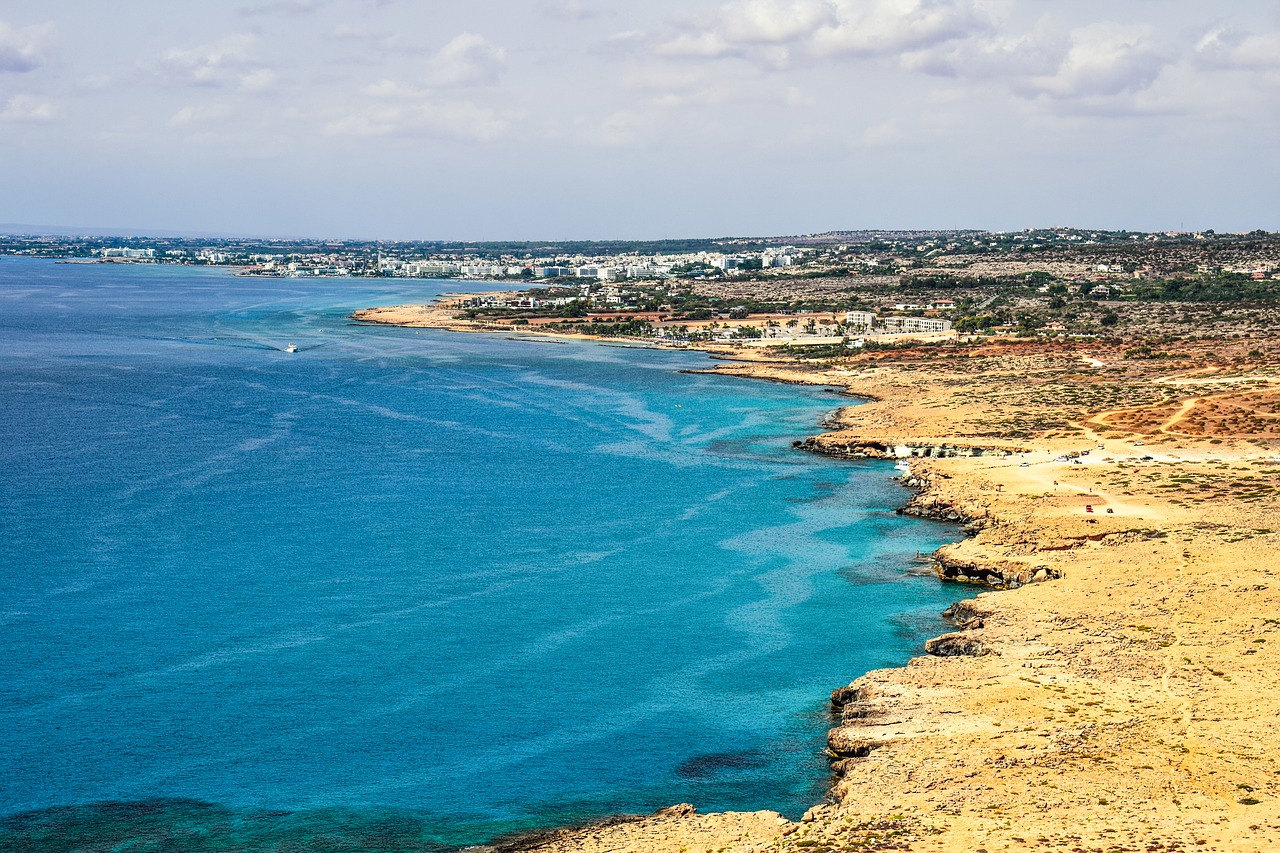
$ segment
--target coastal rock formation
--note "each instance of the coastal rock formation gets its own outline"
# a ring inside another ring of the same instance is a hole
[[[859,701],[861,697],[861,692],[858,687],[852,685],[838,688],[831,693],[830,700],[833,710],[839,710],[854,702]]]
[[[884,706],[865,701],[858,701],[847,705],[841,709],[841,720],[846,724],[855,721],[865,721],[882,715],[887,712]]]
[[[877,440],[861,440],[853,442],[842,442],[829,436],[817,436],[793,442],[793,447],[831,457],[857,459],[900,459],[953,458],[973,458],[986,456],[1007,457],[1015,453],[1025,452],[1024,448],[1014,446],[959,443],[922,444],[905,441]]]
[[[831,699],[833,711],[838,712],[843,722],[847,724],[851,721],[863,721],[881,715],[885,712],[885,707],[872,701],[873,696],[866,688],[855,684],[844,687],[838,688],[832,693]]]
[[[989,610],[977,599],[967,599],[955,603],[942,612],[942,617],[950,621],[958,627],[963,629],[984,627],[986,619],[993,615],[993,611]]]
[[[940,579],[954,582],[981,585],[996,589],[1014,589],[1031,584],[1060,579],[1065,575],[1061,569],[1045,565],[1033,566],[1010,561],[995,561],[967,558],[940,552],[934,555],[935,571]]]
[[[798,826],[775,812],[699,814],[692,804],[684,803],[659,810],[648,816],[623,815],[588,825],[567,827],[546,832],[513,836],[479,847],[467,848],[475,853],[551,853],[555,851],[573,851],[577,853],[615,853],[621,849],[647,853],[673,853],[712,849],[731,849],[737,851],[776,851],[779,838],[795,833]]]
[[[695,806],[689,803],[682,803],[663,808],[654,812],[654,816],[661,817],[688,817],[697,814],[697,810]]]
[[[925,650],[929,654],[941,657],[977,657],[994,653],[982,640],[968,633],[951,633],[928,640],[925,644]]]
[[[856,730],[846,727],[832,728],[828,734],[827,742],[829,753],[838,758],[865,758],[874,750],[880,747],[883,743],[860,735]]]

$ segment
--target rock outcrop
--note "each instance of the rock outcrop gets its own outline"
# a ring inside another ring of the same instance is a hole
[[[994,561],[960,558],[940,552],[934,555],[934,569],[940,579],[953,582],[982,585],[995,589],[1014,589],[1031,584],[1060,579],[1065,576],[1061,569],[1047,566],[1034,566],[1008,561]]]
[[[852,729],[842,727],[831,729],[828,734],[828,749],[831,755],[837,758],[865,758],[874,750],[882,746],[882,742],[870,739],[860,735]]]
[[[979,638],[969,633],[951,633],[928,640],[925,644],[925,649],[928,654],[940,657],[978,657],[993,654],[992,650]]]
[[[852,685],[836,688],[831,694],[830,699],[833,710],[840,710],[852,703],[858,701],[861,697],[861,692],[859,688]]]

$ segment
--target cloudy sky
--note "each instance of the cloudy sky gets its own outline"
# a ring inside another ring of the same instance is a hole
[[[1280,0],[767,0],[467,0],[183,0],[0,0],[0,222],[249,234],[381,238],[540,239],[784,234],[853,228],[1082,226],[1145,229],[1280,230]]]

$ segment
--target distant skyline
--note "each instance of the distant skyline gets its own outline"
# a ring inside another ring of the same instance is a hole
[[[1280,0],[1238,0],[1225,7],[1179,0],[1051,3],[1046,0],[658,0],[645,4],[584,0],[426,4],[395,0],[249,0],[189,3],[0,2],[0,221],[114,230],[373,239],[543,240],[794,234],[848,229],[1082,227],[1145,230],[1280,230]]]

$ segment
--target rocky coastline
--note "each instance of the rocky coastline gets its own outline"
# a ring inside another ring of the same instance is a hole
[[[986,591],[946,611],[954,630],[933,639],[905,666],[872,671],[830,695],[836,722],[826,741],[834,777],[828,798],[795,823],[772,813],[700,815],[690,810],[552,833],[538,850],[758,853],[781,851],[911,850],[923,853],[1030,849],[1079,853],[1198,850],[1250,852],[1280,848],[1280,674],[1280,589],[1272,568],[1280,537],[1272,528],[1280,480],[1280,437],[1266,432],[1269,414],[1225,427],[1202,389],[1230,385],[1268,414],[1280,377],[1242,348],[1224,368],[1177,373],[1165,365],[1125,362],[1118,351],[1010,350],[996,342],[951,358],[860,355],[833,364],[785,363],[749,354],[717,366],[717,373],[839,388],[872,401],[842,410],[822,435],[795,443],[803,450],[840,458],[907,460],[905,514],[959,523],[968,536],[933,555],[932,571],[942,580],[978,585]],[[1175,399],[1161,405],[1153,386]]]

